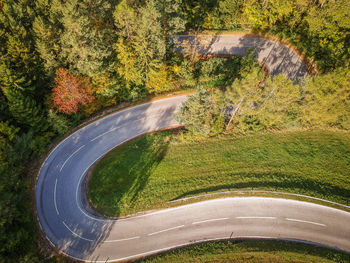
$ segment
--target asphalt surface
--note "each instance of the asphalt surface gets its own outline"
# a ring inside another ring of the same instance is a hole
[[[191,35],[182,35],[174,38],[175,42],[176,50],[188,54],[192,54],[193,52],[205,55],[233,55],[244,56],[248,48],[249,49],[254,49],[254,53],[258,61],[264,64],[268,69],[271,75],[283,73],[290,79],[294,80],[306,76],[308,72],[306,65],[297,53],[280,42],[254,36],[230,35],[201,36],[197,37]]]
[[[350,214],[343,211],[308,203],[281,199],[261,198],[228,198],[202,202],[124,219],[112,220],[99,217],[88,207],[84,187],[86,172],[94,163],[117,145],[144,133],[177,125],[172,116],[187,96],[179,96],[137,106],[115,113],[88,125],[69,136],[52,151],[43,164],[39,173],[36,190],[37,213],[40,225],[52,245],[65,254],[73,258],[88,261],[99,262],[125,260],[156,253],[171,248],[205,240],[212,240],[226,238],[246,238],[250,237],[271,238],[284,238],[304,240],[350,251]]]

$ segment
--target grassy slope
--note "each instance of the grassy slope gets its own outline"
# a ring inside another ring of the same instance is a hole
[[[153,263],[169,262],[176,263],[181,263],[186,262],[193,263],[212,262],[221,263],[228,262],[261,263],[268,262],[281,263],[294,262],[303,263],[350,262],[350,255],[345,253],[337,252],[328,249],[315,247],[311,246],[284,242],[262,241],[249,241],[247,242],[233,244],[230,242],[215,242],[203,244],[167,253],[144,260],[144,262]]]
[[[167,206],[167,201],[178,198],[214,191],[230,189],[266,189],[300,193],[320,197],[345,203],[350,199],[350,133],[346,132],[316,131],[302,131],[267,133],[259,133],[252,135],[239,136],[227,135],[219,137],[205,139],[198,142],[182,142],[174,130],[147,135],[125,144],[107,155],[97,166],[89,183],[89,194],[92,204],[99,212],[109,215],[125,215],[139,211]]]

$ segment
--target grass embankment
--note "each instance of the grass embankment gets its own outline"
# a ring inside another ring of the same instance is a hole
[[[221,263],[228,262],[261,263],[267,262],[282,263],[289,263],[293,262],[306,263],[316,262],[314,263],[346,262],[350,262],[350,255],[345,253],[337,252],[329,249],[299,244],[285,242],[265,241],[248,241],[240,243],[234,244],[230,242],[215,242],[207,243],[170,252],[144,260],[141,262],[154,263],[166,262],[179,263],[185,262],[194,263],[210,262]]]
[[[257,133],[250,135],[223,135],[194,142],[182,141],[178,131],[165,131],[140,137],[123,145],[110,153],[97,165],[89,182],[88,194],[93,207],[100,213],[111,216],[120,216],[134,213],[140,211],[169,206],[167,201],[194,195],[217,191],[245,189],[252,189],[274,190],[304,194],[344,203],[350,201],[350,133],[337,131],[301,131],[266,133]]]

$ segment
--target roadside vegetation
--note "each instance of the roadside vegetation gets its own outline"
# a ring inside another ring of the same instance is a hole
[[[167,262],[178,263],[186,262],[191,263],[201,263],[205,262],[226,263],[230,262],[235,263],[259,263],[263,262],[286,263],[298,262],[299,263],[328,263],[335,262],[342,263],[349,262],[350,258],[349,254],[338,252],[325,248],[321,248],[308,245],[284,242],[268,241],[247,241],[240,243],[232,243],[228,241],[224,241],[222,242],[218,242],[206,243],[172,251],[140,261],[138,262],[157,263]]]
[[[62,137],[83,121],[107,107],[118,107],[123,103],[135,103],[148,96],[182,90],[194,89],[199,85],[210,92],[216,89],[224,90],[260,70],[249,55],[245,58],[203,58],[192,52],[183,56],[173,52],[171,36],[182,33],[200,34],[207,30],[221,32],[226,30],[250,32],[273,35],[288,41],[306,55],[312,72],[317,66],[326,76],[314,77],[307,81],[316,83],[310,97],[310,106],[315,108],[320,101],[328,117],[335,117],[338,108],[339,97],[343,98],[342,107],[349,106],[343,102],[349,100],[349,43],[349,0],[329,1],[270,0],[266,1],[220,0],[157,0],[120,0],[0,0],[0,217],[0,262],[43,262],[38,247],[34,221],[29,209],[32,205],[30,196],[39,159],[44,155],[53,140]],[[322,127],[330,125],[342,129],[348,129],[346,116],[338,115],[338,120],[318,119]],[[208,134],[219,133],[224,121],[221,117],[215,121],[218,128],[211,128]],[[265,74],[260,71],[254,79],[261,84]],[[238,126],[261,126],[240,121]],[[303,104],[306,114],[308,110],[308,104]]]

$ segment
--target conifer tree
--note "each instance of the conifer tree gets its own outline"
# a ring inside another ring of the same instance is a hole
[[[174,116],[177,121],[185,126],[188,130],[194,134],[200,134],[205,136],[209,135],[210,131],[211,117],[211,110],[213,106],[211,102],[210,93],[202,87],[197,87],[195,94],[188,97],[186,101],[180,109]]]
[[[161,22],[161,14],[158,8],[156,1],[152,0],[148,1],[145,7],[134,10],[124,0],[117,5],[114,15],[116,26],[119,29],[120,37],[116,46],[116,50],[120,64],[118,65],[123,68],[117,70],[128,83],[130,81],[137,85],[143,85],[148,79],[148,73],[153,69],[160,68],[161,62],[164,57],[166,50],[166,43],[163,37]]]
[[[32,23],[35,17],[33,1],[27,0],[6,0],[2,12],[0,12],[0,38],[0,53],[3,63],[15,73],[20,76],[25,78],[25,80],[32,83],[32,85],[26,87],[31,94],[36,94],[38,98],[42,98],[45,91],[45,87],[47,87],[47,80],[45,77],[40,59],[36,51],[33,37],[31,33]]]
[[[301,107],[301,121],[304,126],[309,127],[315,126],[316,127],[333,127],[350,130],[350,70],[346,68],[340,68],[334,72],[308,79],[303,89],[303,99]]]
[[[171,36],[182,32],[185,30],[186,22],[183,11],[182,10],[182,0],[161,0],[159,1],[158,2],[158,9],[160,10],[161,16],[161,23],[163,30],[163,38],[165,38],[169,35]]]
[[[277,129],[293,127],[298,127],[299,115],[300,107],[299,103],[301,99],[300,88],[298,85],[293,85],[292,81],[287,79],[284,74],[281,74],[272,78],[267,79],[264,84],[263,93],[261,103],[258,108],[256,112],[257,118],[261,121],[265,128],[272,128]]]
[[[12,116],[19,124],[23,124],[28,127],[33,127],[36,131],[45,130],[47,127],[42,110],[37,104],[33,98],[24,92],[26,87],[31,86],[31,83],[26,81],[24,77],[20,77],[16,76],[12,70],[8,69],[4,63],[0,65],[0,87],[3,93],[6,97],[8,106]]]
[[[109,1],[99,0],[73,0],[69,1],[57,0],[36,0],[36,4],[41,13],[34,21],[33,28],[36,38],[36,45],[41,57],[45,62],[46,69],[53,75],[54,71],[59,67],[64,67],[76,74],[85,75],[91,77],[95,75],[112,69],[113,63],[113,50],[112,46],[115,41],[112,31],[112,23],[110,20],[112,7]]]

